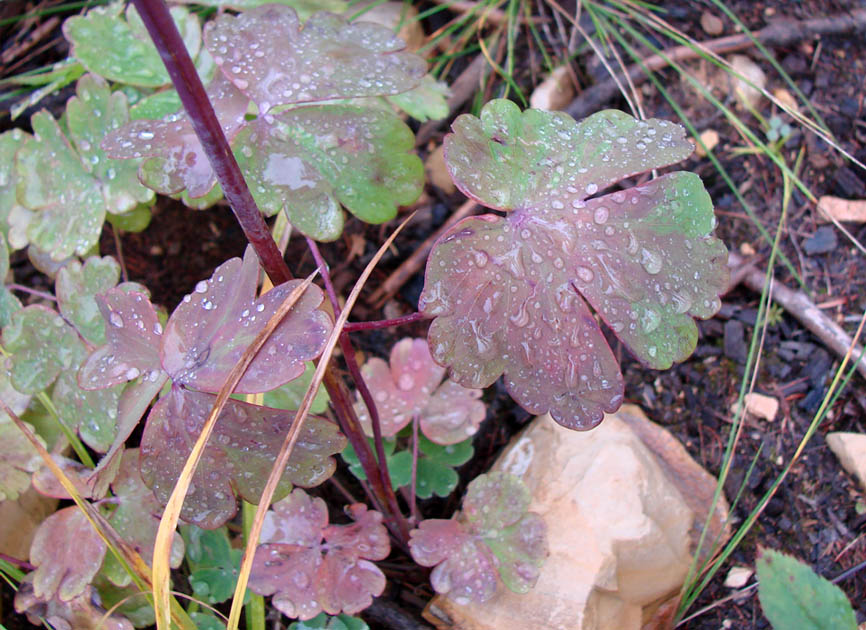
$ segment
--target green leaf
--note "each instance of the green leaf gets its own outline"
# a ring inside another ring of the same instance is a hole
[[[149,225],[151,221],[152,215],[151,207],[146,204],[140,204],[128,212],[121,214],[107,214],[107,221],[116,228],[123,231],[137,233],[144,231]]]
[[[225,624],[219,619],[209,612],[193,612],[189,614],[198,629],[199,630],[225,630]]]
[[[770,549],[760,549],[756,567],[759,599],[765,615],[776,630],[857,630],[856,616],[848,599],[840,588],[818,575],[807,565],[789,556]]]
[[[389,102],[398,107],[413,118],[421,122],[429,120],[440,120],[448,116],[450,111],[447,101],[449,90],[445,83],[437,81],[431,75],[426,74],[418,86],[406,92],[399,94],[385,97]]]
[[[95,295],[114,287],[120,279],[120,265],[110,256],[101,258],[95,256],[87,259],[83,265],[76,260],[71,261],[58,272],[56,280],[56,290],[60,311],[66,320],[72,323],[85,340],[96,346],[105,344],[105,323],[95,299]]]
[[[242,551],[238,549],[232,549],[229,542],[227,530],[224,526],[214,530],[205,530],[193,525],[183,525],[181,531],[186,547],[186,558],[190,569],[189,582],[195,596],[210,604],[221,603],[233,595]]]
[[[351,105],[320,105],[295,109],[249,124],[234,138],[233,147],[258,205],[265,214],[271,215],[285,209],[292,224],[305,234],[319,241],[334,241],[342,232],[344,220],[341,205],[365,222],[378,224],[395,218],[398,206],[413,203],[421,193],[424,177],[423,164],[413,152],[414,140],[411,130],[394,113]]]
[[[113,441],[117,430],[116,424],[118,404],[125,385],[116,385],[109,388],[97,390],[84,390],[78,386],[77,369],[70,369],[60,374],[53,388],[51,397],[60,418],[67,426],[78,431],[82,439],[94,450],[101,453],[107,452]]]
[[[304,373],[297,378],[271,391],[264,394],[264,405],[271,408],[287,410],[297,410],[313,377],[315,366],[312,362],[306,362]],[[321,414],[326,411],[329,400],[327,392],[320,386],[315,395],[309,413]]]
[[[294,8],[302,21],[306,21],[313,13],[320,11],[326,11],[340,14],[345,12],[351,4],[344,0],[177,0],[181,3],[241,11],[247,10],[267,4],[277,4]]]
[[[106,7],[96,7],[83,16],[72,17],[66,20],[63,29],[65,36],[72,46],[72,53],[89,71],[116,82],[148,87],[158,87],[170,83],[170,78],[160,57],[134,7],[130,6],[124,18],[119,15],[120,3]],[[191,57],[195,58],[201,46],[201,34],[198,18],[186,9],[175,7],[170,10]]]
[[[34,394],[41,392],[54,382],[60,373],[78,365],[86,353],[83,345],[75,332],[55,311],[39,305],[31,305],[13,314],[10,324],[3,329],[3,345],[11,354],[11,380],[13,385],[20,393]]]
[[[309,620],[292,622],[289,626],[289,630],[369,630],[369,626],[361,619],[341,613],[335,617],[323,612]]]
[[[19,206],[16,195],[17,176],[15,168],[15,154],[19,148],[30,136],[19,129],[14,129],[0,134],[0,233],[5,235],[9,232],[8,218],[12,209]]]
[[[14,295],[4,285],[0,287],[0,328],[6,326],[10,321],[13,313],[21,309],[22,305],[19,299]],[[9,253],[5,238],[0,233],[0,282],[4,282],[9,272]],[[0,218],[1,223],[3,218]]]

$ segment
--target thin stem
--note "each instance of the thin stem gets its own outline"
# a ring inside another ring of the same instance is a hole
[[[7,289],[27,293],[54,302],[58,301],[57,300],[56,296],[46,292],[44,292],[21,285],[13,283],[6,285]]]
[[[374,475],[378,475],[385,492],[384,497],[389,507],[392,517],[399,515],[397,523],[402,543],[408,543],[408,525],[400,510],[387,467],[379,416],[373,397],[363,378],[355,357],[355,351],[348,334],[343,331],[340,336],[339,341],[344,360],[356,386],[358,392],[364,402],[371,420],[376,458],[378,462],[377,470],[364,469],[368,477],[372,481]],[[306,236],[307,243],[318,267],[336,316],[338,317],[341,309],[330,277],[328,264],[321,254],[315,241]]]
[[[417,414],[413,414],[412,423],[412,455],[411,478],[409,503],[411,508],[413,524],[417,524],[420,520],[417,507],[416,496],[417,467],[418,457],[418,447],[419,443],[418,432],[419,419]]]
[[[410,324],[415,322],[424,320],[428,317],[418,311],[410,314],[390,319],[369,321],[367,322],[348,322],[344,328],[344,332],[350,333],[362,331],[379,329]]]
[[[16,558],[7,554],[0,552],[0,560],[12,565],[20,569],[23,569],[27,571],[33,571],[37,568],[28,562]]]
[[[249,242],[253,245],[266,272],[276,286],[292,278],[292,276],[272,237],[268,228],[250,192],[180,34],[177,29],[164,0],[132,0],[166,67],[196,134],[202,145],[224,193]]]
[[[264,600],[262,596],[254,593],[249,593],[250,598],[249,603],[245,606],[246,616],[246,626],[248,630],[265,630],[265,611]],[[242,523],[244,539],[246,541],[249,535],[256,512],[256,506],[251,504],[246,501],[242,501]]]

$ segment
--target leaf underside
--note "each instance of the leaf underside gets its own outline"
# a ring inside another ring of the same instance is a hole
[[[521,113],[515,104],[498,99],[485,106],[479,119],[466,115],[458,118],[445,142],[446,162],[458,188],[487,207],[509,212],[506,216],[486,215],[462,220],[439,239],[429,257],[419,311],[436,318],[427,333],[434,360],[450,368],[452,378],[465,387],[486,387],[504,373],[506,387],[518,403],[532,413],[550,412],[556,421],[570,428],[589,429],[622,403],[624,380],[591,308],[643,364],[660,370],[686,358],[696,346],[697,328],[692,317],[709,318],[720,308],[718,296],[727,284],[726,248],[710,234],[714,221],[711,202],[698,176],[678,171],[637,186],[589,199],[593,195],[630,176],[684,159],[693,151],[681,127],[662,120],[638,121],[618,111],[603,111],[577,123],[563,114],[531,110]]]

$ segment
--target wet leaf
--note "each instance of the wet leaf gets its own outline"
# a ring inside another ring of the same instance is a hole
[[[421,122],[429,120],[440,120],[447,117],[450,111],[447,101],[450,91],[445,83],[438,81],[431,75],[427,74],[423,78],[419,85],[412,89],[403,93],[386,97],[389,102],[398,107],[413,118]]]
[[[104,81],[92,75],[86,75],[78,81],[75,95],[67,104],[68,139],[52,116],[46,111],[35,113],[31,120],[35,136],[22,145],[16,156],[18,202],[31,213],[19,228],[29,241],[58,261],[75,254],[85,256],[98,240],[106,212],[121,213],[131,210],[139,203],[151,200],[154,194],[138,182],[135,175],[136,163],[115,161],[106,157],[99,145],[105,134],[126,122],[128,115],[125,95],[118,92],[112,94]]]
[[[86,444],[96,451],[102,453],[108,450],[115,436],[118,405],[124,385],[120,385],[98,390],[84,390],[79,385],[75,370],[69,370],[62,373],[57,379],[52,392],[51,397],[60,418],[67,426],[77,431]]]
[[[162,379],[163,373],[158,352],[164,331],[156,312],[146,295],[136,291],[126,291],[118,286],[96,296],[95,300],[103,319],[106,344],[91,353],[79,371],[78,380],[82,389],[102,389],[130,381],[144,375],[146,381],[154,383]]]
[[[111,609],[114,615],[124,617],[128,620],[137,628],[153,626],[156,622],[153,607],[149,601],[146,594],[141,592],[134,584],[124,587],[117,586],[104,577],[104,567],[102,572],[98,574],[93,584],[103,607]],[[111,559],[111,554],[106,557]]]
[[[46,622],[55,630],[133,630],[133,625],[127,620],[115,613],[105,618],[105,610],[93,602],[98,600],[90,586],[85,586],[80,594],[66,601],[55,598],[47,600],[36,595],[33,582],[35,574],[29,574],[21,583],[15,597],[15,610],[19,613],[26,613],[29,620],[35,626],[39,626]]]
[[[504,373],[506,387],[518,403],[533,414],[549,412],[561,425],[581,429],[591,428],[622,403],[623,382],[619,367],[587,302],[634,354],[648,366],[661,370],[687,357],[695,347],[698,332],[692,317],[709,318],[720,306],[718,295],[727,285],[726,251],[721,241],[709,235],[714,223],[711,201],[696,174],[674,172],[642,185],[586,200],[624,178],[686,158],[693,151],[681,127],[662,120],[638,121],[616,110],[602,111],[577,124],[565,114],[532,110],[521,113],[513,103],[497,99],[484,107],[481,118],[459,116],[445,142],[447,166],[460,190],[486,206],[508,212],[507,216],[485,215],[460,221],[436,243],[429,259],[419,310],[435,318],[428,336],[435,361],[450,368],[453,379],[467,387],[486,387]]]
[[[384,439],[383,444],[386,463],[394,489],[408,485],[411,481],[411,475],[412,455],[411,451],[403,451],[395,452],[396,440]],[[346,462],[351,473],[360,480],[366,480],[367,476],[351,444],[348,444],[341,454],[342,459]],[[368,440],[374,453],[373,440]]]
[[[64,23],[64,35],[72,46],[72,53],[89,71],[116,82],[146,87],[157,87],[171,83],[168,73],[139,16],[134,7],[130,6],[123,18],[119,13],[119,4],[107,7],[96,7],[82,16],[69,17]],[[182,7],[172,7],[171,12],[191,56],[195,58],[201,45],[201,34],[198,17]]]
[[[253,405],[230,399],[220,416],[194,475],[181,515],[184,520],[205,528],[216,528],[236,513],[236,494],[252,503],[257,503],[286,433],[292,423],[295,413]],[[169,394],[160,399],[150,413],[141,443],[141,476],[162,504],[167,501],[191,448],[215,402],[215,396],[174,387]],[[292,484],[305,487],[317,486],[334,473],[336,463],[330,456],[345,448],[345,439],[334,425],[323,418],[308,417],[275,495],[281,497],[287,494]]]
[[[301,281],[295,280],[281,284],[257,299],[256,292],[259,264],[252,248],[248,247],[244,259],[234,258],[217,268],[209,280],[199,282],[192,293],[186,296],[169,319],[160,351],[163,367],[175,383],[208,392],[218,393],[229,373],[278,307]],[[271,390],[303,374],[306,362],[317,357],[323,348],[331,327],[330,316],[317,308],[324,298],[321,290],[311,285],[273,332],[251,363],[235,389],[235,393],[257,393]]]
[[[102,492],[92,486],[89,482],[88,478],[92,470],[75,460],[56,454],[52,454],[52,459],[72,483],[80,496],[87,499],[102,498],[108,489],[107,482]],[[32,480],[33,487],[42,495],[54,498],[70,500],[72,498],[56,477],[50,468],[44,465],[40,458],[40,465],[33,475]]]
[[[344,13],[350,5],[346,0],[179,0],[181,3],[223,8],[238,11],[244,11],[267,4],[277,4],[291,7],[296,10],[301,20],[304,21],[317,11],[328,11],[334,13]]]
[[[10,321],[13,313],[23,308],[20,300],[9,291],[4,284],[0,288],[0,327],[6,326]],[[5,237],[0,236],[0,281],[5,281],[9,272],[9,252]],[[3,224],[2,215],[0,215],[0,224]],[[0,174],[1,179],[3,174]]]
[[[322,12],[312,16],[301,29],[297,15],[293,9],[277,5],[267,5],[247,11],[237,16],[224,14],[209,24],[205,31],[206,46],[225,75],[257,104],[260,113],[265,116],[274,106],[362,96],[398,94],[414,87],[425,73],[425,62],[419,56],[403,51],[406,45],[387,28],[367,22],[348,23],[340,16]]]
[[[95,299],[96,294],[112,288],[117,284],[120,278],[120,265],[111,257],[102,257],[95,256],[87,259],[83,265],[77,260],[71,261],[58,272],[56,279],[56,292],[60,311],[67,320],[73,324],[81,335],[91,344],[100,345],[105,343],[105,324]]]
[[[332,615],[344,612],[352,614],[370,605],[373,596],[381,594],[385,585],[385,577],[371,560],[382,560],[390,553],[390,543],[380,513],[369,511],[363,504],[355,504],[346,508],[355,523],[348,525],[329,525],[326,504],[319,498],[312,498],[297,488],[289,497],[273,505],[266,515],[262,536],[262,543],[257,550],[250,579],[250,589],[263,595],[273,595],[273,605],[289,617],[304,620],[312,619],[323,611]]]
[[[120,536],[128,543],[132,545],[143,559],[149,563],[153,555],[154,542],[163,510],[150,489],[143,483],[139,471],[139,449],[128,449],[123,453],[118,473],[111,485],[114,496],[115,509],[108,520]],[[102,573],[115,585],[123,587],[131,584],[131,577],[112,554],[106,558]],[[175,534],[170,553],[170,566],[176,568],[180,566],[184,556],[184,544],[181,537]]]
[[[54,598],[67,602],[84,593],[101,566],[106,550],[104,543],[77,505],[59,510],[45,520],[37,530],[30,547],[30,562],[37,567],[33,575],[33,587],[35,596],[44,601]]]
[[[186,114],[181,110],[164,116],[159,120],[134,120],[106,136],[102,144],[106,154],[114,158],[127,160],[145,158],[138,171],[139,179],[149,188],[163,194],[171,195],[186,190],[192,198],[206,196],[215,186],[216,178],[204,149],[198,139]],[[243,125],[249,100],[219,73],[207,87],[207,93],[227,138],[231,140]]]
[[[225,630],[225,624],[218,618],[209,612],[195,612],[190,613],[190,617],[196,625],[197,630]]]
[[[17,391],[27,394],[37,394],[52,384],[60,373],[78,365],[86,353],[84,347],[75,331],[53,310],[39,305],[31,305],[13,314],[10,324],[3,329],[3,345],[11,354],[11,382]]]
[[[186,557],[190,569],[189,582],[195,596],[211,604],[222,603],[232,596],[236,585],[238,570],[243,550],[231,548],[225,526],[210,531],[191,525],[183,525],[181,531],[186,547]]]
[[[459,481],[459,477],[454,469],[470,460],[475,452],[470,439],[454,444],[442,446],[420,436],[419,441],[419,456],[416,473],[416,494],[419,498],[426,499],[434,495],[442,497],[447,497],[453,492]]]
[[[516,592],[526,592],[535,584],[542,564],[547,555],[546,527],[539,515],[526,511],[529,504],[529,492],[519,479],[506,473],[494,472],[477,478],[469,484],[463,506],[464,521],[433,519],[423,521],[410,534],[410,549],[413,559],[423,566],[435,566],[430,581],[437,593],[446,594],[460,604],[485,602],[496,592],[497,572],[508,588]]]
[[[422,162],[412,152],[415,140],[410,129],[393,112],[352,105],[319,105],[295,109],[258,120],[239,133],[232,145],[250,184],[250,189],[263,212],[269,215],[285,209],[292,224],[311,238],[322,241],[334,241],[342,232],[344,220],[340,205],[367,223],[382,223],[395,217],[398,206],[413,203],[421,193],[424,178]]]
[[[303,374],[297,378],[271,391],[264,394],[264,405],[275,409],[294,410],[298,409],[314,374],[315,366],[312,362],[306,362]],[[309,411],[314,414],[323,414],[327,408],[329,401],[328,395],[324,388],[320,385],[316,392]]]
[[[304,621],[300,621],[294,622],[289,625],[289,630],[369,630],[369,626],[363,620],[359,618],[343,614],[332,616],[325,613],[321,613],[314,618]]]
[[[362,368],[362,374],[373,395],[380,418],[381,427],[384,437],[392,437],[409,423],[413,416],[419,416],[422,430],[427,437],[441,444],[453,444],[464,440],[475,433],[485,416],[485,406],[479,399],[482,391],[465,388],[449,380],[439,386],[446,371],[434,362],[425,339],[404,338],[392,347],[389,364],[378,358],[369,359]],[[355,407],[366,434],[373,435],[366,407],[359,399]]]
[[[15,155],[19,147],[31,136],[16,128],[0,134],[0,233],[7,234],[9,230],[8,219],[13,208],[20,208],[16,197],[17,179],[17,173],[15,167]]]
[[[31,474],[37,470],[42,462],[39,454],[17,426],[11,422],[0,421],[0,502],[8,500],[13,501],[30,486]],[[29,430],[33,430],[32,426],[28,425]]]

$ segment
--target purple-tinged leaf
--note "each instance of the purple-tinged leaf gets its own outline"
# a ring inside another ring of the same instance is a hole
[[[14,423],[0,421],[0,501],[16,501],[20,493],[26,491],[30,484],[31,474],[38,469],[42,458],[30,442]],[[34,429],[28,425],[31,431]]]
[[[186,521],[207,529],[216,528],[233,516],[237,510],[236,493],[249,502],[257,503],[285,436],[294,418],[295,412],[272,409],[230,399],[221,413],[194,475],[181,515]],[[167,501],[195,441],[216,400],[215,396],[174,386],[169,394],[159,400],[150,413],[141,443],[141,476],[162,504]],[[284,497],[293,485],[311,487],[321,483],[334,473],[336,464],[331,456],[345,448],[346,441],[334,424],[322,418],[311,416],[305,423],[275,496]]]
[[[145,561],[149,562],[153,555],[154,542],[163,510],[150,489],[144,485],[139,472],[139,449],[128,449],[123,453],[118,473],[111,485],[114,494],[115,510],[108,519],[110,523],[121,537],[134,548]],[[131,583],[131,577],[112,554],[105,561],[102,574],[116,585],[122,587]],[[173,540],[170,553],[170,566],[176,568],[181,565],[184,555],[184,543],[180,535],[176,533]]]
[[[381,594],[385,585],[385,577],[372,561],[384,559],[390,552],[390,542],[380,513],[368,511],[362,503],[349,506],[347,511],[355,522],[349,525],[328,525],[327,508],[321,498],[312,498],[297,488],[285,499],[275,504],[265,517],[261,544],[257,550],[250,579],[250,589],[263,595],[273,595],[273,605],[288,616],[304,620],[311,619],[323,611],[332,615],[342,612],[353,614],[369,606],[373,597]]]
[[[54,453],[51,457],[72,483],[81,497],[87,499],[98,499],[103,497],[108,489],[108,483],[100,494],[87,480],[92,470],[79,462]],[[54,498],[68,500],[72,498],[49,467],[42,465],[32,476],[33,487],[42,495]]]
[[[95,296],[116,286],[120,277],[120,266],[113,258],[93,256],[87,259],[83,265],[78,260],[73,260],[59,270],[56,279],[56,294],[60,311],[67,320],[73,324],[85,340],[94,345],[101,345],[105,343],[105,323],[95,300]]]
[[[98,390],[85,390],[79,386],[75,370],[69,370],[59,374],[51,394],[51,399],[57,410],[59,418],[67,426],[77,431],[85,443],[97,452],[103,453],[108,450],[115,436],[118,404],[124,385],[122,384]]]
[[[154,308],[145,294],[134,291],[125,291],[121,288],[113,288],[96,297],[96,301],[105,323],[106,344],[92,353],[80,369],[78,376],[79,385],[84,389],[103,389],[133,380],[144,374],[146,381],[155,382],[161,380],[162,372],[159,356],[159,346],[162,339],[163,329]]]
[[[449,380],[440,385],[446,370],[433,362],[427,342],[423,339],[404,338],[392,347],[390,358],[390,365],[381,359],[373,358],[367,361],[362,368],[362,374],[373,395],[379,413],[383,436],[392,437],[410,422],[413,416],[419,416],[422,430],[427,437],[438,444],[453,444],[465,440],[476,432],[485,415],[485,405],[477,399],[481,396],[480,390],[467,389]],[[373,435],[365,404],[359,401],[355,406],[367,435]]]
[[[56,598],[46,600],[36,595],[33,583],[33,574],[29,574],[22,581],[15,596],[15,610],[20,614],[26,613],[29,620],[36,627],[46,623],[54,630],[133,630],[133,625],[129,620],[114,614],[105,617],[106,611],[96,603],[99,599],[90,586],[86,586],[81,593],[67,601],[62,601]]]
[[[262,116],[280,105],[365,96],[396,94],[413,88],[425,74],[426,64],[419,56],[403,51],[406,45],[387,28],[367,22],[347,23],[344,18],[324,12],[315,14],[301,27],[294,9],[276,5],[268,5],[234,16],[224,13],[205,28],[205,44],[224,74],[256,103]]]
[[[410,549],[413,559],[423,566],[436,566],[431,575],[431,582],[435,590],[463,604],[486,601],[495,593],[497,572],[508,588],[516,592],[526,592],[535,584],[542,564],[548,553],[546,527],[540,516],[526,511],[530,500],[528,491],[519,479],[506,473],[496,472],[480,476],[470,483],[464,500],[462,520],[424,520],[410,534]]]
[[[45,602],[56,597],[59,601],[67,602],[83,593],[101,566],[106,550],[104,543],[77,505],[59,510],[42,522],[36,532],[30,548],[30,562],[37,567],[33,575],[34,595]]]
[[[480,119],[461,115],[446,141],[446,160],[453,178],[464,193],[490,207],[511,212],[505,217],[485,215],[460,221],[436,243],[429,259],[419,310],[435,318],[428,337],[435,361],[450,368],[453,379],[467,387],[486,387],[504,373],[506,387],[518,403],[532,413],[550,412],[556,421],[571,428],[589,429],[622,403],[623,383],[619,367],[587,302],[644,364],[661,370],[687,357],[695,347],[698,332],[692,317],[709,317],[719,308],[718,294],[727,286],[726,250],[720,240],[710,236],[714,221],[711,202],[697,175],[676,172],[640,186],[587,201],[588,197],[629,176],[681,160],[693,150],[680,127],[662,120],[638,121],[620,112],[602,111],[578,124],[563,114],[519,109],[512,103],[500,100],[485,105]]]
[[[108,156],[119,159],[147,158],[139,168],[139,178],[145,186],[160,193],[171,195],[186,190],[192,198],[202,197],[212,190],[217,181],[204,149],[198,139],[186,114],[181,111],[169,115],[158,121],[146,120],[135,120],[106,136],[101,145]],[[244,118],[249,100],[218,72],[206,91],[226,136],[230,141],[244,124]]]
[[[295,280],[281,284],[257,299],[255,295],[259,266],[253,250],[249,246],[243,260],[234,258],[217,268],[209,280],[199,282],[192,293],[184,298],[168,321],[161,349],[162,365],[174,382],[199,390],[217,393],[223,385],[229,373],[278,307],[301,281]],[[236,393],[257,393],[271,390],[303,374],[305,368],[304,363],[317,357],[323,348],[331,327],[330,316],[317,308],[324,298],[321,290],[311,285],[273,332],[251,363],[235,389]]]
[[[367,223],[382,223],[395,217],[398,206],[413,203],[423,190],[424,173],[421,161],[414,153],[414,137],[410,129],[393,112],[351,105],[320,105],[295,109],[250,123],[235,139],[232,146],[250,184],[251,191],[263,213],[271,215],[285,208],[292,224],[305,234],[319,241],[333,241],[342,233],[344,220],[341,205]]]
[[[38,305],[31,305],[13,314],[9,325],[3,328],[3,345],[11,354],[11,383],[17,391],[27,394],[37,394],[52,384],[60,373],[78,365],[85,354],[84,347],[75,331],[54,310]]]

